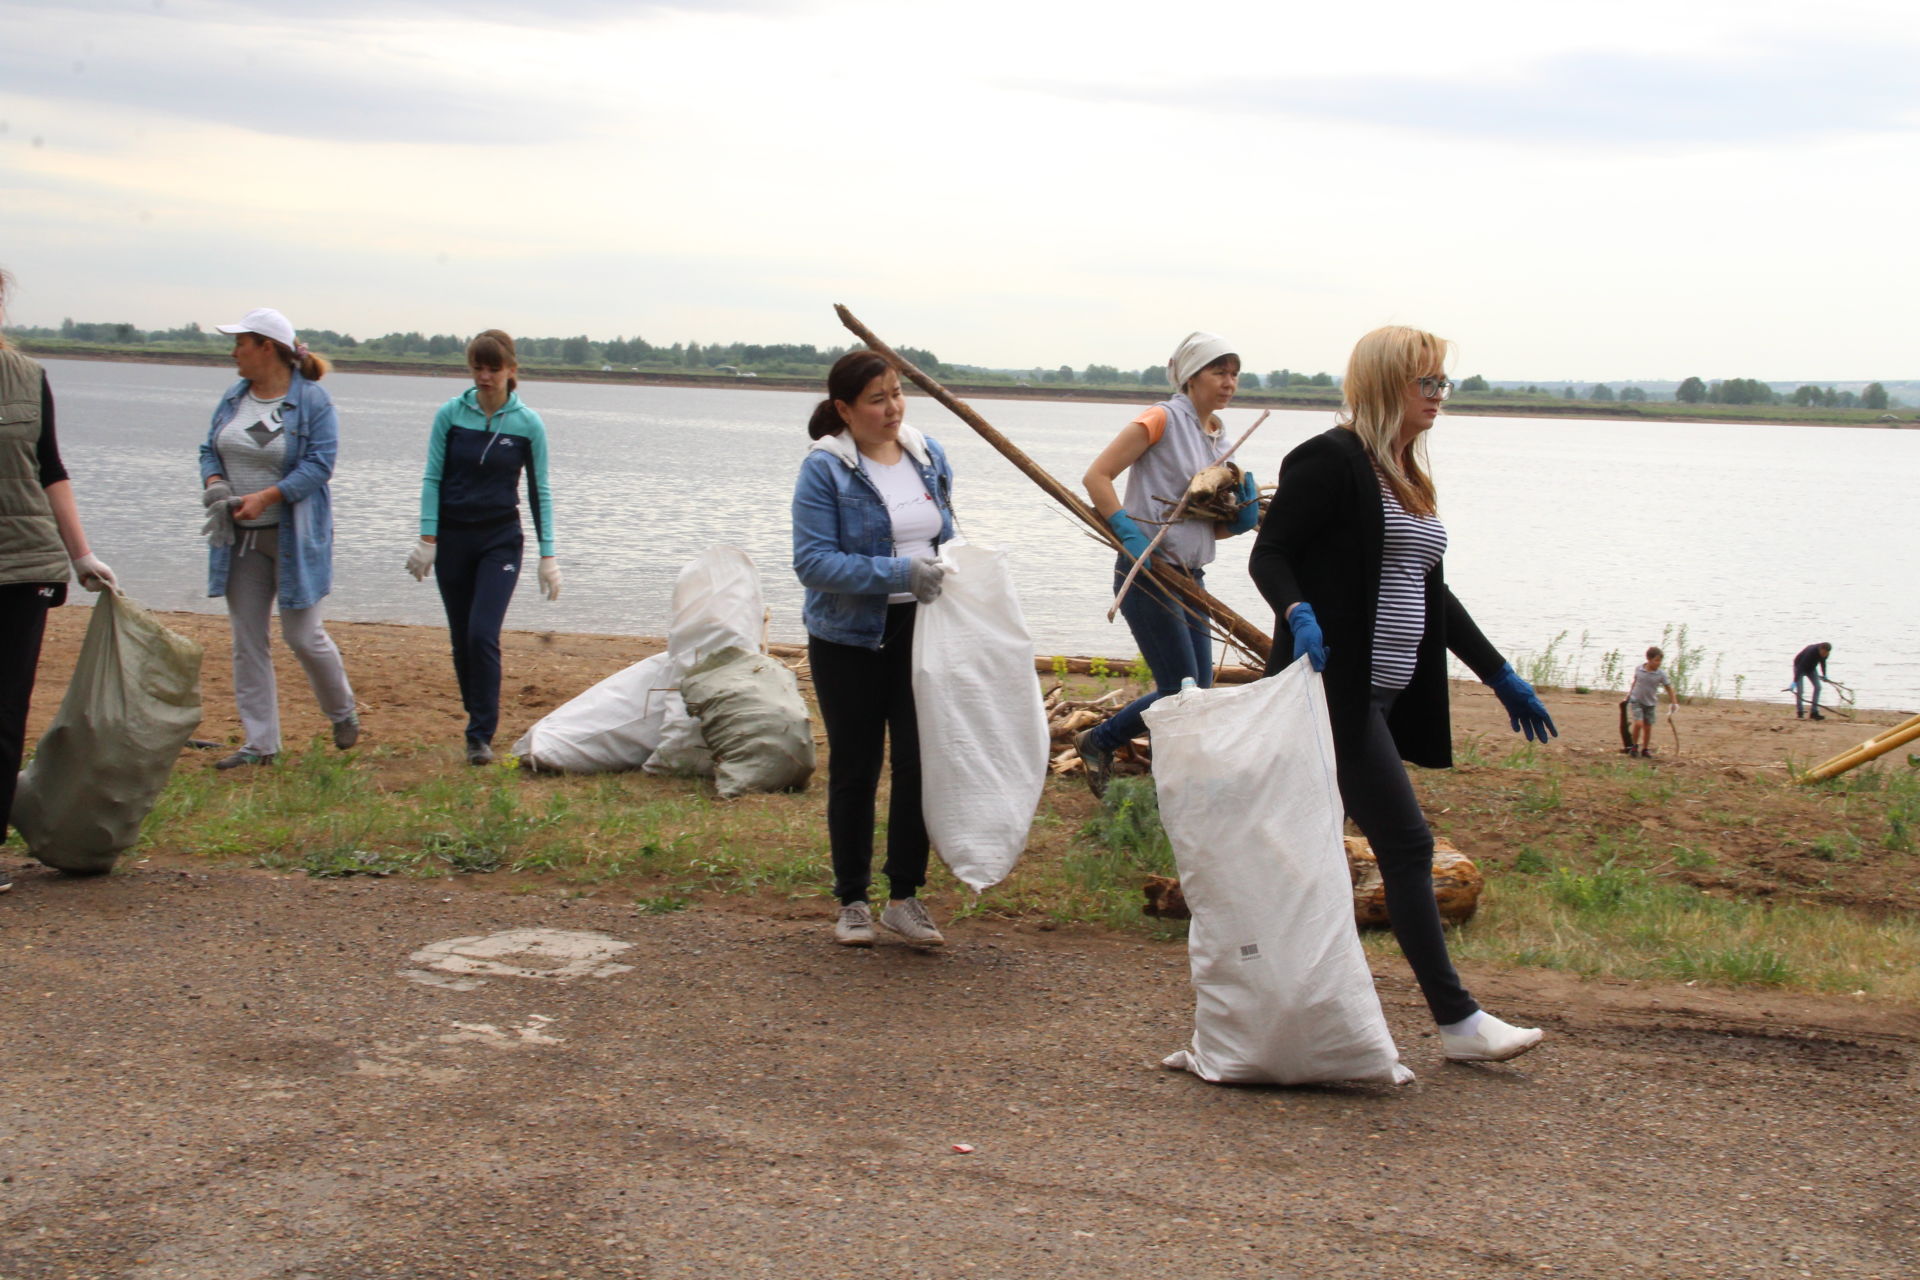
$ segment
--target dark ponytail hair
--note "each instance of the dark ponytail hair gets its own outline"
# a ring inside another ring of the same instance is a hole
[[[879,353],[864,348],[857,348],[842,355],[830,370],[827,382],[828,398],[821,401],[813,411],[808,424],[808,435],[815,440],[838,434],[846,428],[835,402],[852,404],[873,380],[892,370],[893,366]]]
[[[501,329],[490,329],[481,332],[472,338],[466,348],[465,357],[468,366],[495,369],[517,369],[517,355],[514,340]],[[510,393],[517,388],[517,379],[510,374],[506,388]]]

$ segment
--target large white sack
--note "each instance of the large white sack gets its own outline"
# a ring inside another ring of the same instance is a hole
[[[956,877],[978,892],[1006,878],[1023,852],[1047,774],[1050,742],[1031,640],[1002,551],[986,547],[949,543],[940,556],[950,566],[938,598],[918,609],[915,626],[912,675],[922,763],[923,812],[931,843]]]
[[[661,738],[644,768],[655,775],[712,776],[715,767],[697,718],[690,714],[678,689],[686,675],[713,654],[728,648],[760,652],[765,608],[755,565],[741,549],[721,544],[703,551],[681,568],[673,593],[673,618],[669,632],[669,683],[674,691],[667,697]]]
[[[512,752],[533,768],[555,772],[588,773],[626,770],[643,766],[660,742],[670,689],[670,657],[663,653],[647,657],[598,683],[537,721],[512,747]]]
[[[721,545],[702,551],[684,566],[677,577],[672,599],[673,610],[668,650],[674,669],[675,683],[711,655],[729,646],[759,653],[764,622],[764,604],[757,570],[750,558],[737,547]]]
[[[1160,814],[1179,864],[1181,887],[1190,910],[1189,957],[1197,1008],[1192,1045],[1164,1061],[1213,1082],[1297,1084],[1348,1081],[1399,1084],[1413,1078],[1399,1063],[1357,932],[1342,839],[1343,811],[1335,780],[1333,745],[1321,678],[1303,659],[1274,676],[1241,686],[1189,691],[1163,699],[1147,710]]]

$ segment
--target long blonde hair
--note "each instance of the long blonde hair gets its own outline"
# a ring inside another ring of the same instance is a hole
[[[15,284],[15,279],[11,272],[0,266],[0,320],[4,319],[5,304],[8,296]],[[0,349],[6,349],[8,343],[4,333],[0,331]]]
[[[1385,326],[1362,336],[1351,354],[1342,390],[1344,404],[1339,423],[1354,432],[1403,507],[1412,514],[1433,515],[1438,508],[1435,487],[1428,471],[1424,432],[1403,449],[1399,444],[1407,384],[1430,373],[1443,373],[1452,345],[1434,334],[1405,326]]]

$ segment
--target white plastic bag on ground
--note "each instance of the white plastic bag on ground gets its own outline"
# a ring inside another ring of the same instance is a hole
[[[673,595],[674,616],[669,631],[669,677],[666,683],[676,690],[687,674],[711,655],[729,647],[756,653],[760,651],[765,606],[755,565],[743,551],[731,546],[715,546],[694,557],[679,571]],[[648,773],[704,776],[714,773],[713,762],[697,721],[677,692],[667,698],[662,736],[644,767]]]
[[[748,792],[804,789],[814,769],[817,759],[809,720],[795,674],[771,656],[729,647],[713,654],[692,670],[681,683],[686,706],[698,720],[700,732],[710,750],[718,794],[727,800]]]
[[[949,543],[940,558],[951,566],[936,600],[918,609],[913,644],[913,684],[923,771],[923,812],[932,844],[957,878],[978,892],[1006,878],[1023,852],[1047,774],[1050,743],[1032,643],[1002,551],[986,547]]]
[[[1192,1044],[1164,1061],[1213,1082],[1298,1084],[1347,1081],[1398,1084],[1413,1078],[1399,1063],[1357,932],[1342,838],[1343,809],[1336,787],[1332,740],[1321,679],[1303,659],[1274,676],[1241,686],[1190,691],[1160,700],[1147,712],[1160,814],[1178,860],[1182,890],[1192,914],[1188,953],[1197,1006]]]
[[[671,682],[669,654],[663,653],[648,657],[599,682],[539,720],[513,745],[512,751],[531,767],[551,772],[588,773],[628,770],[644,765],[661,740],[671,690],[666,687]]]
[[[199,687],[202,646],[166,628],[132,600],[108,590],[94,606],[74,673],[62,702],[19,781],[10,818],[33,856],[47,866],[77,874],[99,874],[111,871],[120,854],[136,845],[142,824],[163,790],[181,750],[202,718]]]

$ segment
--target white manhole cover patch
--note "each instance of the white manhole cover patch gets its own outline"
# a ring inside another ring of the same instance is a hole
[[[400,975],[417,982],[466,990],[482,984],[487,977],[500,976],[563,982],[586,977],[604,978],[632,970],[634,966],[611,962],[634,944],[600,933],[539,928],[528,928],[434,942],[412,953],[409,960],[419,968],[402,970]]]

